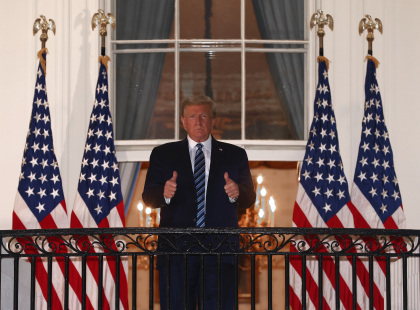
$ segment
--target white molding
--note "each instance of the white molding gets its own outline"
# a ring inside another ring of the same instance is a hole
[[[221,141],[236,145],[245,149],[249,160],[254,161],[258,160],[271,161],[302,161],[304,156],[306,145],[306,141],[291,141],[259,140],[255,141],[251,140],[223,140]],[[148,161],[153,148],[164,143],[176,141],[177,140],[146,140],[142,141],[117,141],[116,143],[117,157],[120,162]]]

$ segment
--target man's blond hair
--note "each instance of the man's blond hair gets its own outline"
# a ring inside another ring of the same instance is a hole
[[[209,107],[211,111],[211,116],[213,119],[216,118],[216,112],[215,103],[210,97],[202,95],[198,96],[193,96],[185,98],[182,103],[181,115],[183,118],[184,114],[185,108],[189,106],[196,105],[205,105]]]

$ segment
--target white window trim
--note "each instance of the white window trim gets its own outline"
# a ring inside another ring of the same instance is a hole
[[[175,0],[174,39],[160,40],[108,40],[108,50],[111,50],[111,57],[115,60],[115,54],[155,52],[173,52],[175,59],[175,111],[174,115],[175,131],[175,138],[168,140],[115,140],[118,162],[148,161],[153,148],[164,143],[179,140],[180,113],[179,108],[179,78],[180,44],[197,42],[201,44],[207,42],[211,44],[237,44],[241,47],[222,48],[215,48],[205,47],[190,49],[182,48],[182,51],[196,51],[241,52],[241,140],[221,140],[242,147],[247,151],[248,159],[252,161],[301,161],[305,153],[306,140],[245,140],[245,110],[246,106],[245,99],[245,52],[291,52],[304,54],[306,64],[304,73],[306,77],[304,101],[305,107],[305,133],[307,133],[312,120],[313,108],[312,100],[316,81],[316,57],[317,43],[315,31],[309,35],[309,15],[320,5],[315,5],[315,0],[306,0],[305,13],[305,37],[309,40],[253,40],[245,39],[245,0],[241,0],[241,39],[229,40],[219,39],[181,40],[179,34],[179,0]],[[174,44],[174,48],[136,49],[117,50],[116,45],[121,44],[140,44],[153,43]],[[267,42],[277,44],[303,44],[306,48],[276,49],[254,48],[244,47],[250,43],[258,44]],[[117,101],[112,86],[110,91],[112,100],[111,104],[115,116],[115,107],[112,103]],[[115,86],[114,61],[111,63],[110,74],[113,78],[113,82]],[[108,2],[110,10],[112,2]],[[114,117],[114,131],[116,126]],[[111,8],[115,11],[115,6]]]

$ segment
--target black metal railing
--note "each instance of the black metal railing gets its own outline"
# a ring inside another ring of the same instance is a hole
[[[301,303],[300,308],[305,310],[308,306],[308,278],[313,276],[306,271],[311,261],[316,261],[317,271],[318,301],[311,300],[317,309],[323,309],[324,292],[323,288],[328,280],[323,269],[326,261],[333,262],[335,270],[331,285],[335,287],[332,299],[334,304],[328,304],[329,308],[340,309],[340,275],[343,262],[349,263],[351,267],[351,278],[352,308],[357,310],[357,293],[358,261],[362,261],[368,271],[369,299],[365,309],[374,309],[375,292],[374,287],[374,265],[381,260],[386,273],[385,300],[386,309],[410,309],[413,297],[418,295],[418,290],[410,287],[408,277],[417,276],[412,274],[408,275],[409,258],[418,267],[420,230],[336,229],[271,228],[206,229],[134,228],[115,228],[108,229],[13,230],[0,231],[2,243],[0,259],[3,270],[8,262],[13,261],[13,284],[2,285],[2,290],[8,290],[13,293],[0,292],[2,297],[10,294],[13,298],[13,309],[18,309],[21,301],[27,299],[33,309],[35,302],[35,260],[46,259],[48,274],[48,306],[51,307],[51,283],[53,258],[61,258],[65,267],[64,308],[68,309],[69,291],[69,263],[77,257],[81,257],[82,265],[81,275],[82,297],[86,292],[86,263],[90,256],[97,257],[99,288],[103,285],[102,267],[104,258],[108,256],[115,257],[117,262],[127,259],[131,265],[129,289],[130,301],[130,309],[138,309],[137,288],[139,282],[137,264],[147,262],[149,289],[147,307],[152,310],[156,301],[155,278],[155,257],[159,257],[168,267],[170,261],[176,257],[181,257],[180,261],[185,265],[192,256],[201,258],[201,267],[205,257],[215,257],[217,265],[217,283],[220,284],[221,271],[220,264],[225,256],[232,257],[234,269],[234,309],[241,309],[240,281],[247,281],[245,286],[249,286],[246,301],[253,310],[260,304],[262,309],[291,309],[292,269],[296,266],[301,266],[299,291],[295,291]],[[29,261],[31,265],[30,275],[24,279],[30,288],[30,294],[26,296],[19,296],[19,272],[22,261]],[[257,297],[258,285],[257,278],[262,269],[266,275],[267,294]],[[394,286],[400,287],[401,298],[392,300]],[[281,292],[276,284],[273,288],[273,275],[284,287]],[[283,295],[282,304],[273,302],[273,292],[275,296]],[[393,279],[391,270],[392,264],[398,264],[396,275]],[[198,304],[200,309],[206,308],[200,293]],[[98,309],[102,308],[102,294],[98,295]],[[119,286],[118,281],[114,299],[119,300]],[[222,310],[219,286],[218,295],[218,308]],[[279,269],[283,270],[281,280],[276,274]],[[82,309],[86,308],[86,298],[82,299]],[[402,283],[396,283],[396,277],[402,276]],[[169,287],[166,292],[168,301],[171,297]],[[117,279],[120,271],[118,262],[116,267]],[[204,289],[204,280],[202,276],[200,286]],[[119,309],[119,303],[115,302],[115,309]],[[244,273],[246,280],[241,280]]]

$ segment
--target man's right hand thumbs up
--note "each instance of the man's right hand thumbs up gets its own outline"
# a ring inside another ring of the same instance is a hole
[[[173,175],[172,178],[167,181],[166,182],[164,188],[164,197],[170,199],[175,195],[177,185],[176,180],[178,175],[176,171],[173,171]]]

